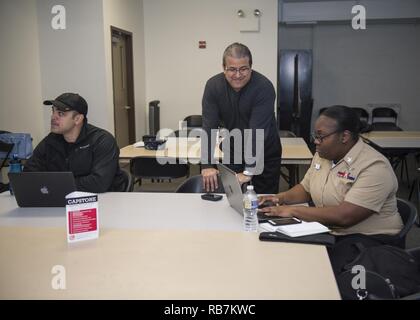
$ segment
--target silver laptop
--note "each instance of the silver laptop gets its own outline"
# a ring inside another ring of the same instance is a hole
[[[65,207],[65,196],[70,193],[77,190],[72,172],[21,172],[19,173],[8,173],[9,180],[19,207]]]
[[[220,177],[229,203],[232,208],[236,210],[239,214],[243,215],[243,193],[240,185],[237,179],[235,172],[226,166],[222,164],[217,164],[218,169],[220,173]],[[269,217],[259,212],[258,216],[259,223],[267,221],[274,217]]]
[[[220,175],[221,180],[230,206],[236,210],[239,214],[243,215],[243,193],[240,185],[237,179],[235,172],[226,166],[222,164],[217,164]]]

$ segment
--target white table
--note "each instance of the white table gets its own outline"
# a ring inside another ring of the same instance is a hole
[[[258,234],[242,232],[242,217],[228,206],[226,199],[219,202],[205,202],[196,194],[120,193],[101,194],[99,198],[100,230],[99,239],[73,245],[66,244],[64,208],[17,208],[14,198],[4,192],[0,197],[0,299],[166,299],[339,299],[339,294],[325,247],[321,246],[285,243],[262,242],[258,240]],[[54,276],[51,272],[54,265],[64,266],[66,274],[66,290],[52,290],[51,282]]]
[[[395,149],[420,150],[420,131],[372,131],[361,136],[366,139],[372,143],[385,150],[390,149]]]
[[[170,138],[165,149],[156,151],[150,150],[146,150],[144,147],[138,148],[133,145],[126,146],[120,150],[120,160],[128,160],[137,157],[159,157],[180,158],[187,159],[192,163],[198,163],[201,157],[201,140],[198,138]],[[303,138],[281,138],[282,152],[282,164],[293,164],[297,165],[302,164],[310,164],[313,156]],[[216,147],[215,156],[221,158],[223,153]]]
[[[416,153],[420,151],[420,131],[373,131],[361,135],[369,145],[370,144],[386,156],[389,160],[395,171],[401,162],[401,180],[403,177],[404,167],[408,183],[409,181],[409,176],[406,158],[407,154]]]
[[[109,193],[99,194],[100,228],[113,228],[155,230],[163,229],[242,231],[242,216],[229,206],[225,196],[223,200],[218,202],[205,201],[200,198],[200,194],[153,193]],[[17,207],[15,199],[9,192],[5,192],[0,195],[0,226],[61,227],[65,225],[65,208],[21,208]]]

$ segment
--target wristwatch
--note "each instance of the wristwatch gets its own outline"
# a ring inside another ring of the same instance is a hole
[[[250,171],[244,170],[243,173],[244,175],[252,178],[253,176],[253,175]]]

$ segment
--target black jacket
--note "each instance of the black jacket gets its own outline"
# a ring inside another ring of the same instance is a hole
[[[62,135],[51,133],[41,141],[35,149],[32,156],[25,164],[24,171],[70,171],[74,174],[77,190],[82,191],[98,193],[109,191],[123,191],[125,183],[124,176],[119,167],[119,149],[113,136],[108,132],[89,124],[85,123],[75,143],[67,143]]]

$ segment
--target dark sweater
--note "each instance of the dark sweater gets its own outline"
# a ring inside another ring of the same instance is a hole
[[[123,191],[124,187],[124,177],[119,167],[119,149],[113,136],[106,131],[89,124],[85,123],[75,143],[69,143],[65,141],[63,135],[51,133],[42,140],[35,149],[32,156],[25,165],[24,171],[70,171],[74,174],[77,190],[98,193],[109,191]]]
[[[281,146],[274,114],[274,110],[275,92],[272,83],[264,76],[256,71],[252,71],[251,80],[238,92],[234,91],[225,78],[223,73],[218,74],[207,81],[202,101],[203,128],[209,138],[211,130],[222,126],[230,131],[234,129],[239,129],[244,137],[244,129],[251,129],[253,138],[252,149],[252,156],[255,156],[256,148],[255,141],[256,133],[255,129],[264,129],[264,161],[281,160]],[[209,150],[213,150],[209,142],[206,147],[203,140],[203,148],[208,148],[208,155],[207,159],[202,159],[202,163],[210,163],[212,154]],[[244,140],[242,155],[242,163],[245,164],[244,153],[247,144]],[[233,163],[233,143],[231,143],[231,163]],[[246,168],[252,168],[256,164],[247,164]],[[203,165],[204,169],[212,165]]]

